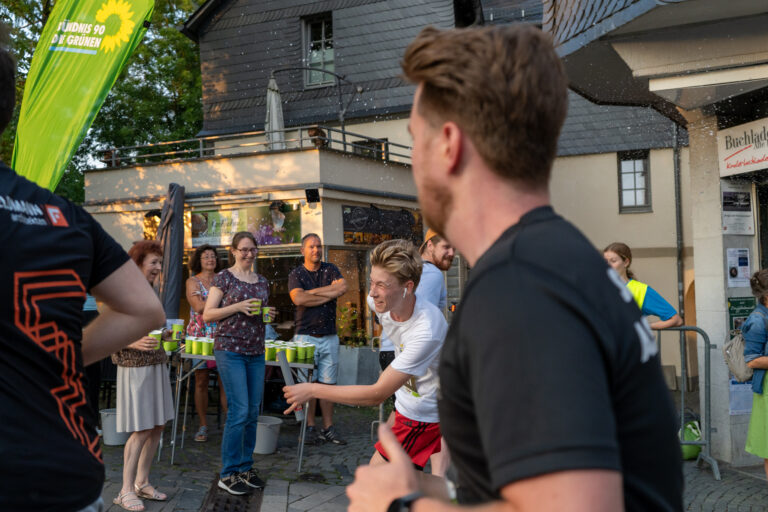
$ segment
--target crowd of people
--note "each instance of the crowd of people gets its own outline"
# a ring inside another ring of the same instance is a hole
[[[395,410],[389,426],[381,426],[370,464],[359,468],[347,491],[350,511],[440,511],[480,504],[483,510],[682,510],[682,473],[675,411],[662,377],[657,346],[642,311],[661,316],[656,328],[680,324],[679,316],[652,288],[633,279],[629,247],[613,243],[601,254],[549,205],[548,182],[567,103],[567,78],[549,37],[532,25],[454,30],[424,29],[408,47],[403,60],[404,76],[416,86],[408,129],[413,139],[412,166],[422,212],[431,229],[420,249],[402,239],[382,243],[371,251],[369,307],[374,311],[393,352],[375,385],[337,387],[339,339],[336,335],[336,299],[348,290],[339,268],[322,261],[322,240],[312,233],[300,240],[304,262],[289,275],[289,293],[296,306],[296,338],[315,343],[316,382],[301,382],[284,390],[291,409],[310,400],[308,437],[344,444],[333,423],[333,403],[374,405],[395,394]],[[113,502],[127,510],[144,511],[144,501],[169,498],[149,482],[151,464],[163,426],[173,415],[166,356],[149,332],[163,324],[165,315],[151,286],[161,269],[162,247],[154,241],[137,242],[127,254],[84,210],[35,185],[0,164],[0,193],[25,206],[22,213],[0,208],[0,240],[17,249],[4,256],[11,271],[0,275],[3,362],[0,374],[0,409],[15,412],[0,423],[0,472],[3,476],[2,510],[102,511],[103,466],[94,422],[85,416],[84,366],[112,354],[118,368],[118,430],[132,433],[124,449],[123,486]],[[227,402],[218,487],[240,496],[265,485],[253,469],[253,451],[264,383],[266,322],[252,300],[269,307],[268,281],[253,270],[259,249],[252,233],[240,232],[231,240],[231,267],[222,269],[213,246],[196,248],[186,292],[192,310],[188,331],[213,335],[215,361]],[[449,326],[441,310],[446,301],[441,272],[452,262],[455,246],[473,269],[460,305]],[[0,49],[0,127],[5,128],[14,105],[14,62]],[[744,328],[754,325],[750,364],[764,369],[765,326],[755,315]],[[756,399],[754,427],[750,424],[750,447],[765,459],[765,424]],[[101,314],[82,330],[82,308],[88,291],[103,305]],[[756,275],[752,286],[765,310],[768,276]],[[200,397],[198,441],[207,438],[204,399]],[[196,388],[207,395],[208,367],[196,375]],[[51,208],[66,222],[38,222]],[[322,414],[322,428],[314,426],[314,398]],[[433,476],[421,471],[432,456]]]

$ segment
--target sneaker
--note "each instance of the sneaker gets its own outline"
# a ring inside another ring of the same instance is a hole
[[[219,480],[218,485],[219,488],[224,490],[233,495],[240,496],[249,493],[252,488],[244,482],[239,474],[232,474]]]
[[[250,469],[247,471],[239,474],[241,481],[251,487],[257,489],[262,489],[265,485],[264,481],[261,480],[253,469]]]
[[[347,444],[338,434],[334,426],[333,425],[326,429],[321,429],[319,436],[322,440],[336,444],[341,445],[345,445]]]
[[[320,441],[320,437],[317,430],[315,426],[306,426],[304,442],[307,445],[317,445]]]

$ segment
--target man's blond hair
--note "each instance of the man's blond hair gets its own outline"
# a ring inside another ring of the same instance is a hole
[[[409,241],[401,239],[396,239],[383,242],[374,248],[370,255],[370,262],[372,266],[379,267],[395,277],[402,284],[412,280],[415,289],[418,286],[422,272],[423,264],[422,259],[416,247]]]

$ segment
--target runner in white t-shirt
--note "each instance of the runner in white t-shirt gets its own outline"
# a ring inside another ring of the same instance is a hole
[[[392,392],[396,394],[395,422],[392,429],[416,467],[423,468],[430,456],[440,451],[440,433],[437,404],[439,354],[447,331],[447,323],[437,307],[415,296],[414,291],[418,284],[422,269],[422,260],[413,244],[404,240],[391,240],[378,245],[370,255],[371,267],[369,305],[379,317],[384,331],[395,346],[395,359],[374,384],[369,386],[329,386],[317,383],[304,383],[284,388],[286,399],[292,406],[284,413],[289,414],[296,406],[314,398],[355,405],[371,406],[381,404]],[[387,460],[385,450],[378,442],[370,464],[380,464]]]

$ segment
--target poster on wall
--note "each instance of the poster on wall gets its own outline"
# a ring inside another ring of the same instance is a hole
[[[741,327],[749,315],[756,307],[756,301],[755,297],[728,297],[728,310],[730,330],[742,329]]]
[[[750,274],[749,249],[745,248],[728,248],[726,251],[726,268],[728,288],[749,287]]]
[[[722,228],[724,234],[733,235],[755,235],[755,224],[752,210],[751,191],[751,184],[738,182],[723,181],[721,185],[722,203]]]
[[[423,221],[420,213],[414,210],[404,209],[391,210],[379,208],[373,205],[369,207],[342,205],[342,213],[345,244],[367,245],[376,245],[384,241],[399,238],[410,240],[415,244],[420,244],[423,238]]]
[[[247,231],[253,234],[259,246],[299,243],[301,238],[301,214],[298,203],[285,203],[281,201],[275,201],[269,205],[230,209],[193,211],[191,215],[192,235],[192,243],[194,247],[206,244],[217,246],[230,246],[234,234],[240,231]]]

